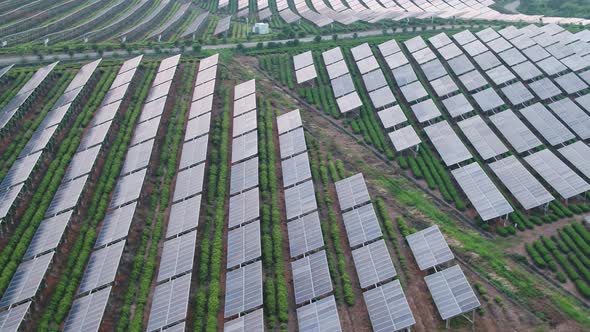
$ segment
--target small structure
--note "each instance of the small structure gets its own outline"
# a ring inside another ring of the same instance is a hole
[[[269,33],[269,24],[267,23],[255,23],[253,27],[252,32],[256,34],[264,35]]]

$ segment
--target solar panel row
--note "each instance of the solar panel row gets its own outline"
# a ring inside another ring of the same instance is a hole
[[[354,87],[354,85],[340,47],[337,47],[321,53],[331,81],[331,85],[333,90],[340,113],[346,113],[362,106],[362,102]]]

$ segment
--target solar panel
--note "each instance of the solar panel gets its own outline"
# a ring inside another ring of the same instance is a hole
[[[395,79],[398,86],[402,87],[413,82],[415,82],[418,80],[414,70],[413,69],[411,65],[407,64],[405,65],[400,67],[392,70],[392,73]]]
[[[575,136],[553,115],[548,111],[546,107],[539,103],[536,103],[519,111],[534,128],[553,146],[558,145],[562,143],[575,138]]]
[[[454,256],[449,247],[438,226],[434,225],[420,231],[407,236],[406,239],[421,271],[426,270],[454,259]]]
[[[184,141],[188,141],[197,137],[200,137],[209,133],[211,124],[211,113],[207,113],[198,117],[190,119],[187,124],[185,132]]]
[[[118,74],[117,76],[111,85],[110,88],[111,89],[124,85],[131,82],[135,74],[136,70],[137,69],[133,69],[128,71],[127,72]]]
[[[202,84],[216,79],[217,71],[217,66],[215,66],[203,70],[198,72],[197,78],[195,82],[195,86],[198,86]]]
[[[557,96],[561,94],[561,90],[548,78],[545,77],[530,83],[529,86],[541,100],[549,99]]]
[[[424,101],[411,106],[412,111],[420,123],[423,123],[436,118],[441,115],[441,114],[437,107],[431,99],[428,99]]]
[[[523,51],[537,44],[534,40],[527,36],[522,35],[518,37],[511,40],[511,43],[517,48],[522,51]]]
[[[120,69],[119,70],[119,75],[130,70],[134,69],[138,67],[144,55],[140,55],[138,56],[130,59],[124,62]]]
[[[407,119],[404,113],[399,105],[395,105],[382,111],[378,112],[378,115],[385,129],[390,128],[407,121]]]
[[[336,62],[327,66],[326,69],[328,73],[329,79],[333,80],[346,74],[350,72],[349,71],[345,61],[341,59],[341,61]]]
[[[350,74],[346,73],[346,74],[332,80],[331,83],[334,92],[334,96],[337,98],[341,96],[345,95],[356,90]]]
[[[1,68],[0,71],[0,78],[1,78],[15,65],[13,64],[6,66]],[[0,325],[1,327],[1,323]]]
[[[248,222],[257,218],[260,216],[259,205],[259,189],[257,187],[237,195],[230,198],[228,224],[230,229]]]
[[[552,45],[545,48],[549,53],[557,59],[560,60],[574,54],[575,52],[572,48],[567,45],[566,45],[560,41],[560,42],[557,43]]]
[[[107,305],[111,290],[111,286],[79,298],[74,301],[64,324],[64,331],[98,331]]]
[[[0,186],[0,191],[3,191],[17,184],[23,183],[28,180],[30,176],[37,164],[42,152],[40,151],[36,153],[17,160],[16,160],[12,166],[9,170],[5,175]]]
[[[503,51],[507,50],[513,46],[508,42],[508,41],[503,38],[499,38],[494,40],[487,43],[490,49],[497,53],[503,52]]]
[[[468,165],[451,171],[453,176],[463,190],[483,221],[485,221],[509,214],[513,209],[508,201],[504,197],[477,162],[475,162]]]
[[[205,166],[204,162],[200,164],[181,171],[177,175],[176,184],[173,197],[173,202],[177,202],[184,199],[195,195],[200,193],[203,188]]]
[[[313,212],[303,217],[293,220],[287,224],[288,228],[289,242],[291,257],[296,257],[323,247],[324,245],[323,237],[318,212]]]
[[[425,277],[426,283],[441,316],[443,320],[445,320],[473,310],[480,306],[480,303],[472,289],[459,265],[454,266]]]
[[[468,30],[465,30],[460,32],[453,35],[452,37],[455,41],[461,45],[464,45],[472,41],[476,40],[476,36]]]
[[[156,137],[160,122],[161,117],[157,117],[138,124],[135,129],[132,140],[131,141],[130,146],[136,145],[143,142]]]
[[[279,136],[281,160],[286,158],[300,153],[307,150],[303,128],[300,127],[290,132],[283,134]]]
[[[230,192],[231,195],[242,192],[253,187],[258,185],[258,157],[256,157],[243,162],[233,165],[231,169]]]
[[[213,100],[213,95],[204,98],[196,101],[191,104],[189,118],[190,119],[201,116],[206,113],[211,112],[212,108]]]
[[[167,99],[165,98],[161,98],[145,104],[140,115],[138,122],[139,123],[149,120],[158,116],[161,116],[164,110]]]
[[[232,16],[231,15],[220,19],[217,24],[214,32],[213,35],[218,35],[224,33],[228,31],[230,27],[231,21]]]
[[[458,77],[459,79],[465,87],[469,92],[472,92],[487,85],[488,84],[486,80],[477,70],[472,70],[474,71],[469,72]]]
[[[421,99],[427,96],[428,96],[428,94],[422,85],[419,81],[418,81],[411,83],[402,87],[401,86],[401,91],[408,103],[412,103],[413,102]]]
[[[125,245],[125,241],[121,241],[95,251],[91,254],[85,269],[77,295],[82,294],[109,284],[114,281],[119,264]]]
[[[421,36],[416,36],[404,42],[404,44],[410,53],[412,53],[425,48],[427,47],[426,43],[424,41]]]
[[[586,95],[576,98],[575,99],[576,102],[583,107],[586,111],[586,112],[590,113],[590,94],[586,94]]]
[[[522,81],[527,81],[538,77],[543,75],[543,73],[534,65],[529,61],[525,61],[525,62],[519,64],[512,67],[512,69],[516,74]]]
[[[514,74],[510,71],[503,65],[500,65],[490,70],[486,71],[487,76],[497,85],[501,85],[505,83],[513,80],[516,78]]]
[[[105,122],[113,120],[122,102],[122,100],[115,102],[108,105],[100,106],[96,112],[90,123],[90,126],[93,127],[101,124]]]
[[[385,57],[391,54],[398,53],[401,51],[400,47],[395,39],[392,39],[388,41],[380,44],[379,43],[378,47],[383,56]]]
[[[179,322],[186,319],[187,315],[190,290],[191,273],[190,273],[156,286],[153,297],[153,301],[150,310],[147,331],[153,331],[162,329],[162,328]]]
[[[146,98],[145,103],[148,103],[157,99],[167,96],[170,90],[171,85],[173,81],[168,81],[159,85],[152,86]]]
[[[443,59],[447,61],[449,61],[462,55],[463,51],[457,47],[454,43],[452,43],[438,49],[439,52]]]
[[[430,82],[431,85],[437,95],[437,96],[442,97],[446,96],[459,90],[459,89],[452,78],[448,75],[447,75],[440,78]]]
[[[447,74],[446,70],[440,61],[438,59],[429,62],[425,64],[421,65],[422,70],[428,81],[432,81],[436,79],[444,76]]]
[[[480,107],[484,112],[491,111],[500,107],[504,105],[503,101],[493,88],[491,87],[476,93],[473,96],[474,99]]]
[[[418,64],[423,64],[435,59],[436,59],[436,55],[428,48],[427,48],[414,52],[412,55]]]
[[[193,92],[192,101],[195,101],[204,98],[213,94],[215,90],[216,80],[212,80],[207,82],[200,85],[196,86]]]
[[[532,61],[536,63],[551,56],[544,48],[538,45],[534,45],[534,46],[528,48],[524,50],[523,51],[524,54]]]
[[[276,122],[277,120],[277,126],[278,134],[281,135],[287,132],[292,130],[303,126],[301,118],[300,112],[297,108],[296,110],[286,113],[277,117]]]
[[[448,167],[472,158],[471,154],[450,126],[447,121],[442,121],[424,128],[424,130],[444,162]]]
[[[229,321],[224,324],[224,332],[264,332],[264,317],[263,308],[239,317],[233,320]]]
[[[482,41],[486,43],[495,39],[500,38],[500,34],[493,29],[491,28],[486,28],[486,29],[479,31],[475,33]]]
[[[176,67],[174,67],[158,72],[152,84],[155,86],[164,83],[173,79],[176,71]]]
[[[147,168],[120,178],[117,182],[117,186],[116,186],[112,196],[111,203],[109,207],[114,208],[119,207],[125,204],[136,200],[140,197],[144,179],[147,171]]]
[[[171,206],[169,221],[166,230],[166,238],[169,238],[196,228],[199,224],[199,220],[201,200],[201,194],[177,203]]]
[[[158,68],[158,73],[162,72],[170,68],[175,67],[177,66],[180,60],[181,55],[179,54],[163,59],[160,63],[160,64]]]
[[[68,224],[73,211],[67,212],[51,218],[43,220],[39,226],[30,242],[23,259],[26,260],[47,252],[56,248],[61,240],[64,232]]]
[[[302,258],[291,263],[293,276],[293,283],[295,294],[295,304],[303,304],[321,296],[332,292],[333,290],[325,250],[323,250]]]
[[[82,151],[90,148],[99,144],[103,143],[113,121],[109,121],[91,128],[85,133],[82,138],[78,147],[77,151]]]
[[[525,157],[524,158],[531,167],[554,189],[565,199],[570,198],[590,190],[590,185],[584,180],[570,169],[569,167],[550,151],[545,149]]]
[[[336,47],[322,53],[322,55],[325,65],[327,66],[333,63],[340,61],[344,59],[342,53],[341,49],[338,47]]]
[[[48,269],[54,255],[54,251],[42,256],[21,263],[14,274],[0,301],[0,309],[23,301],[34,297],[39,289],[46,272]]]
[[[109,211],[106,215],[101,229],[95,244],[95,248],[99,248],[108,244],[114,242],[127,236],[134,215],[137,202],[133,203],[114,210]]]
[[[590,148],[584,142],[578,141],[574,143],[561,148],[558,150],[560,154],[584,175],[588,178],[590,178],[590,163],[587,161],[590,160]]]
[[[473,111],[473,108],[467,99],[463,94],[458,94],[445,99],[442,102],[448,113],[454,118]]]
[[[395,69],[408,64],[410,62],[409,61],[402,51],[385,57],[384,59],[388,65],[391,70]]]
[[[552,56],[538,62],[537,63],[537,64],[541,69],[544,72],[549,76],[552,76],[568,69],[564,66],[560,61],[555,58]]]
[[[590,116],[579,107],[569,98],[565,98],[550,104],[549,107],[557,116],[583,140],[590,138]]]
[[[448,59],[448,63],[451,68],[452,71],[458,76],[468,72],[474,70],[475,68],[469,59],[464,55],[461,55],[457,57],[449,60]]]
[[[311,50],[303,53],[299,54],[293,56],[293,61],[295,70],[298,70],[304,67],[306,67],[313,64],[314,63],[312,54]]]
[[[543,144],[510,109],[490,116],[489,118],[495,126],[512,146],[518,153],[526,152]]]
[[[356,206],[358,206],[367,202],[371,200],[367,189],[363,174],[362,173],[358,173],[354,175],[336,182],[335,185],[340,205],[342,211],[345,211]]]
[[[45,214],[46,217],[50,217],[55,215],[61,212],[66,211],[75,207],[76,206],[84,188],[87,180],[88,180],[88,176],[84,176],[71,181],[61,184],[54,196]]]
[[[201,72],[204,70],[213,66],[217,66],[217,65],[219,61],[219,54],[215,54],[213,55],[203,59],[199,62],[199,72]]]
[[[258,135],[257,131],[251,132],[233,139],[232,146],[232,164],[243,160],[253,156],[258,153]]]
[[[522,32],[518,31],[520,30],[514,26],[509,26],[505,28],[498,31],[500,35],[509,40],[510,40],[520,35],[522,35]]]
[[[362,76],[363,81],[368,92],[371,92],[388,85],[386,79],[381,70],[375,70]]]
[[[588,88],[588,85],[574,73],[570,71],[570,73],[555,78],[556,83],[568,94],[574,94],[579,92]]]
[[[224,317],[228,318],[258,307],[263,304],[262,277],[262,265],[261,260],[232,271],[229,271],[226,275],[226,285],[225,302]]]
[[[378,238],[382,236],[382,234],[380,226],[372,204],[367,204],[367,205],[354,209],[348,212],[343,213],[343,219],[350,245],[353,248]]]
[[[55,107],[55,103],[52,110],[47,113],[47,114],[38,128],[42,128],[42,129],[46,128],[60,124],[63,119],[70,108],[71,104],[68,103],[59,107]]]
[[[530,91],[520,82],[515,83],[507,86],[501,89],[504,94],[509,100],[512,105],[520,105],[535,98]]]
[[[353,92],[347,95],[340,97],[336,100],[340,113],[345,113],[361,107],[363,104],[359,96],[356,91]]]
[[[513,156],[508,157],[489,164],[491,169],[523,207],[526,210],[534,208],[552,201],[554,198],[532,174]]]
[[[514,66],[527,60],[521,52],[514,48],[511,48],[497,55],[509,66]]]
[[[201,137],[184,143],[182,148],[180,164],[178,169],[181,170],[205,161],[207,156],[208,139],[208,135],[206,135]]]
[[[150,140],[135,146],[131,147],[127,152],[124,164],[121,171],[121,174],[127,174],[137,170],[148,166],[153,146],[155,139]]]
[[[7,190],[0,193],[0,219],[5,218],[10,210],[14,202],[19,194],[21,190],[24,186],[24,183],[19,185],[14,186]]]
[[[487,51],[474,57],[473,58],[478,65],[480,66],[482,70],[486,71],[495,67],[501,65],[501,63],[499,59],[493,54],[489,51]]]
[[[195,230],[168,240],[164,242],[158,273],[157,282],[161,282],[182,274],[192,271],[195,251],[197,231]]]
[[[29,310],[29,308],[32,302],[27,302],[17,306],[12,307],[9,309],[0,313],[0,330],[8,332],[15,332],[20,330],[21,324]]]
[[[373,104],[374,108],[380,108],[392,104],[396,103],[395,97],[388,85],[383,87],[369,93],[369,96]]]
[[[363,289],[380,283],[396,276],[397,274],[389,254],[389,252],[384,240],[380,240],[352,251],[354,262],[359,279],[360,285]]]
[[[440,33],[428,39],[431,44],[436,48],[439,49],[444,46],[449,44],[453,42],[452,41],[446,34],[447,33]]]
[[[285,190],[285,199],[287,220],[300,216],[317,209],[317,205],[314,188],[312,180],[310,180]]]
[[[260,220],[255,220],[255,221],[238,228],[228,231],[227,254],[227,269],[233,268],[254,260],[261,256]]]
[[[379,65],[374,56],[370,56],[357,62],[356,64],[361,74],[365,74],[379,68]]]
[[[402,330],[410,327],[416,323],[400,283],[398,279],[391,282],[365,292],[363,296],[368,309],[372,327],[374,332],[397,331]]]
[[[571,70],[576,72],[587,68],[590,67],[590,60],[587,59],[587,57],[583,57],[579,54],[575,54],[563,59],[561,59],[561,62]],[[584,51],[586,56],[588,51]],[[587,49],[590,46],[586,46]]]
[[[464,45],[463,46],[464,50],[472,57],[473,57],[482,53],[487,52],[488,48],[478,40],[476,40]]]
[[[308,155],[307,153],[302,153],[292,158],[286,159],[282,161],[283,186],[286,188],[311,178],[311,173]]]
[[[233,125],[232,127],[233,133],[232,137],[236,137],[257,129],[257,113],[255,109],[242,115],[234,117],[233,121]]]

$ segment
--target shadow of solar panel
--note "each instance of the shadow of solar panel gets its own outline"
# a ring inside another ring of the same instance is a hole
[[[458,122],[458,126],[460,127],[464,134],[477,151],[484,161],[502,154],[508,152],[508,149],[489,127],[479,115],[477,115]]]
[[[446,166],[448,167],[472,158],[472,156],[465,146],[454,131],[446,121],[442,121],[424,128],[424,130],[437,151],[443,160]]]
[[[279,136],[280,149],[281,159],[284,159],[294,155],[298,154],[307,150],[307,148],[305,140],[305,136],[303,128],[297,128],[297,129]]]
[[[454,256],[450,249],[439,228],[436,224],[413,234],[407,236],[406,239],[421,271],[427,270],[431,268],[454,259]]]
[[[47,210],[46,209],[45,217],[51,217],[59,213],[75,207],[76,206],[88,179],[88,176],[84,176],[69,182],[62,183],[55,194]]]
[[[343,219],[349,242],[351,248],[361,245],[382,236],[382,234],[380,226],[372,204],[368,204],[361,207],[342,214]]]
[[[524,152],[540,146],[542,143],[522,121],[510,109],[502,112],[491,115],[489,118],[495,126],[512,146],[518,153]]]
[[[545,149],[524,157],[525,161],[556,191],[565,199],[570,198],[590,190],[590,186],[587,182],[574,172],[562,161],[550,151]]]
[[[125,245],[126,241],[120,241],[116,243],[100,249],[93,252],[90,257],[88,262],[77,293],[79,295],[101,287],[114,281],[119,264]]]
[[[45,253],[57,247],[61,240],[64,232],[69,222],[72,212],[70,211],[42,221],[30,242],[23,258],[25,260],[32,258],[40,254]]]
[[[181,275],[192,270],[195,251],[196,239],[197,231],[195,230],[190,232],[168,240],[164,242],[163,250],[161,256],[160,264],[158,272],[157,282],[161,282],[167,280],[176,276]]]
[[[244,191],[258,185],[258,157],[256,157],[243,162],[233,165],[231,169],[230,190],[231,195]]]
[[[226,287],[225,300],[224,317],[228,318],[247,311],[260,307],[263,303],[262,280],[262,265],[261,260],[235,270],[229,271],[226,275]]]
[[[358,206],[367,202],[371,200],[367,189],[363,174],[358,172],[357,174],[336,182],[335,185],[340,205],[342,211],[345,211],[356,206]]]
[[[323,247],[324,243],[322,233],[318,212],[313,212],[303,217],[293,220],[287,224],[288,228],[289,242],[291,257],[296,257]]]
[[[334,296],[329,296],[313,303],[304,306],[297,309],[297,318],[299,331],[339,332],[342,331],[339,319],[339,317]]]
[[[103,222],[103,225],[95,243],[95,248],[98,248],[123,238],[127,236],[135,211],[137,205],[137,201],[117,209],[108,212]]]
[[[233,122],[233,128],[232,126],[233,133],[232,137],[240,136],[253,130],[257,129],[257,114],[256,109],[252,111],[248,112],[239,116],[234,117]]]
[[[546,107],[539,103],[537,103],[520,110],[519,111],[534,128],[553,146],[555,146],[575,138],[574,134],[570,131],[553,115],[548,111]]]
[[[308,154],[306,153],[302,153],[292,158],[286,159],[282,161],[283,187],[287,188],[295,184],[300,183],[306,180],[311,178],[311,173]]]
[[[74,301],[64,324],[64,331],[98,331],[100,326],[109,297],[111,291],[111,287],[109,287],[93,293],[79,298]]]
[[[0,330],[10,332],[15,331],[19,331],[20,326],[28,312],[31,302],[26,302],[26,303],[13,307],[8,310],[4,311],[0,313]]]
[[[198,194],[202,191],[203,187],[204,174],[205,168],[205,164],[201,162],[201,164],[191,167],[182,171],[178,172],[176,182],[173,198],[173,203],[178,201]]]
[[[299,109],[297,109],[290,112],[284,114],[277,117],[277,126],[278,134],[281,135],[287,132],[302,126],[302,122]]]
[[[170,216],[166,232],[166,237],[167,239],[197,227],[199,222],[201,199],[201,195],[198,195],[172,205],[170,213]]]
[[[378,115],[382,123],[384,128],[386,129],[390,128],[407,121],[408,120],[398,104],[393,106],[388,108],[382,111],[378,112]]]
[[[147,327],[147,331],[154,331],[159,330],[166,326],[171,325],[186,319],[188,308],[188,303],[190,292],[190,283],[191,275],[190,273],[156,286],[153,297],[153,301],[150,310],[149,319]]]
[[[384,285],[365,292],[363,296],[368,309],[372,327],[374,332],[396,331],[408,328],[416,323],[400,283],[398,279]]]
[[[397,273],[394,267],[386,245],[383,239],[365,246],[357,249],[352,252],[352,253],[361,288],[366,288],[391,278],[395,277]]]
[[[513,156],[509,156],[488,165],[504,185],[525,209],[531,209],[547,203],[555,199],[532,174]]]
[[[140,196],[143,183],[147,170],[148,169],[144,169],[139,171],[123,177],[118,180],[114,191],[111,199],[111,203],[109,208],[116,208],[133,201],[138,199]]]
[[[399,152],[407,149],[417,145],[421,143],[421,140],[412,126],[410,125],[399,129],[392,132],[388,134],[391,141],[394,146],[395,150]]]
[[[238,228],[228,231],[227,256],[227,261],[226,268],[230,269],[261,257],[260,221],[256,219],[255,221]]]
[[[161,117],[157,117],[138,124],[135,129],[130,145],[131,146],[144,142],[155,137],[156,137],[160,122]]]
[[[479,307],[480,303],[468,282],[459,265],[454,266],[426,277],[424,278],[443,321],[444,320],[463,314]]]
[[[289,220],[296,217],[300,216],[317,209],[317,204],[312,179],[291,188],[285,190],[285,199],[287,219]]]
[[[295,261],[291,263],[293,274],[293,282],[295,294],[295,300],[296,304],[300,304],[308,302],[315,298],[328,294],[333,290],[328,267],[325,250],[323,250]]]
[[[230,199],[228,223],[228,227],[231,228],[241,225],[257,218],[260,216],[259,205],[259,189],[257,187],[232,197]]]
[[[44,255],[28,261],[22,262],[18,267],[5,291],[0,301],[0,309],[23,301],[35,297],[47,270],[48,269],[54,255],[54,251]]]
[[[232,146],[232,164],[254,156],[258,153],[258,135],[257,131],[251,132],[233,139]]]
[[[453,176],[483,220],[485,221],[506,215],[513,211],[513,209],[508,201],[504,197],[477,162],[468,165],[451,171]]]

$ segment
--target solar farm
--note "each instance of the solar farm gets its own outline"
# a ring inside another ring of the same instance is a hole
[[[590,36],[587,19],[504,12],[495,1],[468,0],[416,1],[168,1],[28,1],[0,0],[0,301],[0,331],[318,331],[588,331],[590,324]],[[268,22],[272,31],[267,37],[250,34],[252,23]]]

